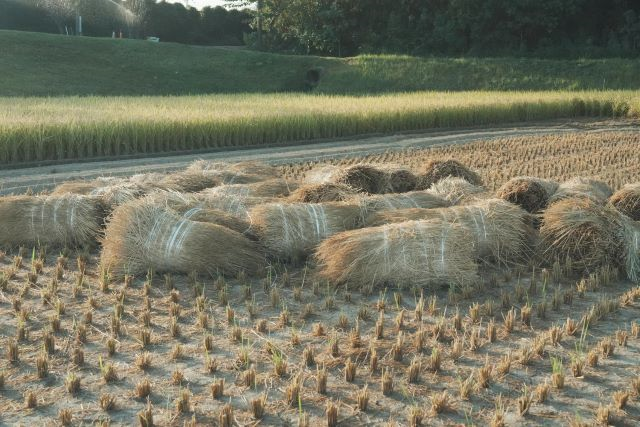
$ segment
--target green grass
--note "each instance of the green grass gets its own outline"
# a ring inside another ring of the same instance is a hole
[[[44,161],[61,161],[188,150],[251,146],[295,141],[446,127],[489,125],[509,122],[590,116],[638,116],[640,112],[640,91],[625,91],[558,92],[422,92],[368,96],[341,96],[306,94],[266,94],[212,95],[169,97],[110,97],[0,98],[0,165]]]
[[[268,93],[305,90],[306,71],[317,66],[324,71],[316,91],[328,94],[368,94],[404,91],[521,90],[573,90],[640,89],[640,61],[628,59],[582,60],[549,60],[506,58],[484,59],[430,59],[402,56],[369,55],[346,59],[280,55],[227,48],[187,46],[169,43],[152,43],[140,40],[119,40],[61,36],[36,33],[0,31],[0,96],[139,95],[173,95],[231,93]]]

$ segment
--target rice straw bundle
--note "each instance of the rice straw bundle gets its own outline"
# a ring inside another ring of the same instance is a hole
[[[474,254],[469,242],[468,230],[462,226],[441,221],[410,221],[401,223],[349,231],[337,234],[324,241],[316,251],[320,275],[334,283],[351,285],[361,288],[378,285],[415,285],[422,286],[445,285],[463,285],[477,280],[477,265],[474,261]]]
[[[381,180],[377,187],[376,194],[393,193],[403,193],[415,190],[417,183],[417,177],[410,170],[396,166],[384,166],[380,168],[383,173]]]
[[[373,226],[410,220],[438,220],[466,227],[469,231],[467,244],[473,247],[477,258],[484,262],[495,262],[503,264],[517,263],[526,261],[529,252],[532,233],[531,223],[532,219],[524,210],[500,199],[478,200],[471,204],[446,208],[430,209],[410,209],[376,213],[367,219],[367,224]]]
[[[229,196],[252,197],[286,197],[298,187],[297,183],[281,179],[271,179],[265,181],[248,184],[235,184],[223,185],[209,190],[208,194],[212,196]]]
[[[142,274],[151,269],[157,272],[191,273],[196,272],[214,274],[221,272],[225,274],[236,274],[243,271],[249,274],[256,274],[265,266],[262,252],[258,244],[223,226],[190,220],[182,217],[171,210],[145,200],[138,200],[118,207],[114,212],[105,232],[101,257],[101,263],[117,276],[125,274]]]
[[[575,177],[559,185],[558,189],[550,199],[549,204],[555,203],[560,200],[578,198],[587,198],[600,203],[605,203],[613,193],[610,187],[604,182],[592,179],[581,177]]]
[[[84,195],[88,195],[94,190],[101,187],[100,183],[94,180],[90,181],[71,181],[65,182],[55,187],[51,193],[51,195],[61,195],[69,193],[73,194]]]
[[[249,162],[229,163],[205,161],[201,160],[193,163],[185,170],[189,173],[197,173],[217,178],[223,184],[240,184],[258,182],[265,180],[272,179],[281,178],[281,173],[275,167],[259,162]]]
[[[314,204],[293,204],[272,203],[258,206],[251,210],[250,215],[259,238],[273,257],[295,261],[306,256],[323,240],[336,233],[354,228],[360,225],[360,207],[355,205],[336,203]]]
[[[453,205],[458,204],[473,197],[485,191],[483,187],[472,184],[464,179],[457,177],[447,177],[433,184],[427,191],[429,193],[443,198]]]
[[[155,189],[163,189],[162,182],[167,176],[166,174],[158,173],[144,173],[132,175],[129,179],[122,181],[127,182],[145,189],[145,192],[149,192]]]
[[[184,219],[220,225],[240,233],[253,240],[257,239],[252,229],[251,225],[248,221],[221,210],[207,207],[205,202],[200,200],[192,194],[186,194],[168,191],[155,192],[145,197],[146,202],[158,205],[174,211]]]
[[[613,194],[609,200],[614,207],[623,214],[635,221],[640,221],[640,183],[626,184],[624,187]]]
[[[535,213],[540,211],[546,207],[550,199],[557,190],[559,185],[557,182],[533,177],[527,177],[526,176],[513,178],[503,185],[497,192],[497,197],[517,205],[531,213]]]
[[[215,175],[196,171],[185,170],[185,171],[180,172],[167,175],[159,182],[159,187],[169,190],[184,192],[197,192],[208,188],[215,187],[221,184],[221,179]]]
[[[624,229],[625,259],[625,268],[628,278],[634,282],[639,283],[640,281],[640,222],[632,221],[625,217],[623,220]]]
[[[59,247],[89,247],[96,243],[101,223],[101,205],[98,198],[67,193],[63,195],[49,196],[13,196],[0,198],[0,246],[5,247],[47,245]]]
[[[97,188],[90,193],[90,195],[100,198],[109,213],[118,206],[144,196],[150,189],[138,183],[125,181],[120,183]]]
[[[451,159],[443,161],[439,160],[432,160],[426,165],[422,173],[418,176],[418,180],[416,189],[420,189],[424,190],[429,188],[434,184],[443,179],[449,177],[458,177],[464,179],[473,185],[482,186],[482,181],[479,175],[456,160]]]
[[[332,165],[324,165],[326,166],[317,167],[310,170],[305,173],[304,182],[308,184],[314,184],[335,183],[336,178],[342,171],[340,167]]]
[[[380,188],[385,179],[385,174],[381,169],[373,165],[367,164],[357,164],[344,169],[338,174],[333,177],[333,182],[347,185],[360,192],[372,194],[376,194],[380,192]]]
[[[425,191],[416,191],[405,193],[368,196],[360,196],[358,199],[362,209],[362,216],[365,218],[372,214],[383,211],[412,208],[436,208],[450,206],[449,202],[443,198]]]
[[[359,193],[350,187],[344,184],[329,183],[311,184],[306,184],[300,187],[290,195],[288,200],[292,202],[311,203],[320,203],[336,201],[344,201],[357,195]]]
[[[218,195],[210,191],[214,189],[209,189],[197,194],[198,200],[202,202],[204,207],[220,210],[245,220],[252,221],[249,212],[253,207],[273,201],[273,198],[254,197],[238,195]]]
[[[624,257],[625,228],[624,217],[614,208],[585,197],[561,200],[554,203],[544,211],[542,218],[542,225],[540,231],[545,255],[549,261],[571,259],[574,269],[578,272],[591,272],[606,265],[617,266],[622,265]]]

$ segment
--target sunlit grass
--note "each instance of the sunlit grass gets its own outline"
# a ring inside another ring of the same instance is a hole
[[[422,92],[373,96],[343,96],[292,94],[265,94],[158,97],[75,97],[53,98],[0,98],[0,164],[53,160],[63,160],[229,147],[251,146],[305,140],[345,137],[364,134],[452,127],[472,126],[560,118],[595,116],[613,117],[638,115],[640,111],[640,91],[603,91],[599,92]]]

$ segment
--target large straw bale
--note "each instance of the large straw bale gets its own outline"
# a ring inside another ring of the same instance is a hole
[[[477,265],[474,261],[474,254],[469,242],[468,229],[459,225],[435,220],[437,221],[413,221],[348,231],[337,234],[324,241],[317,249],[316,254],[320,269],[320,275],[336,284],[346,284],[361,288],[378,285],[414,285],[423,286],[446,285],[463,285],[477,280]]]
[[[252,197],[286,197],[293,191],[297,189],[298,185],[296,182],[286,180],[279,178],[248,184],[235,184],[223,185],[209,190],[208,193],[213,196],[229,196]]]
[[[624,218],[615,208],[600,203],[587,197],[579,197],[572,199],[564,199],[551,204],[544,212],[542,218],[542,225],[540,230],[544,252],[549,262],[571,258],[574,269],[578,272],[592,272],[605,265],[618,266],[623,263],[625,235]]]
[[[57,247],[90,247],[96,243],[101,224],[102,210],[99,198],[68,193],[63,195],[37,196],[13,196],[0,198],[0,246],[5,248],[23,245],[29,246],[44,245],[51,245]]]
[[[294,203],[290,204],[280,203],[272,203],[264,205],[260,205],[251,210],[250,215],[252,222],[260,239],[273,257],[288,260],[298,260],[305,257],[323,240],[336,233],[355,228],[361,224],[360,207],[355,204],[332,203],[316,204]]]
[[[623,214],[635,221],[640,221],[640,183],[626,184],[623,188],[617,191],[611,196],[609,200],[614,207]]]
[[[458,177],[464,179],[473,185],[482,186],[482,180],[478,174],[456,160],[451,159],[449,160],[431,160],[425,167],[422,172],[418,177],[416,189],[423,190],[430,188],[434,184],[443,179],[449,177]]]
[[[383,224],[403,222],[409,220],[440,220],[461,225],[469,229],[469,238],[468,243],[475,249],[476,257],[485,262],[495,262],[503,264],[520,263],[527,261],[531,247],[533,234],[531,225],[532,219],[530,215],[522,209],[500,199],[481,200],[465,205],[434,209],[408,209],[378,212],[367,219],[367,226],[378,226]]]
[[[560,200],[580,198],[588,198],[599,203],[606,203],[613,192],[609,186],[604,182],[593,179],[581,177],[576,177],[560,184],[557,190],[549,200],[549,204],[552,204]]]
[[[190,220],[179,215],[172,210],[146,200],[138,200],[118,207],[114,212],[106,229],[101,257],[101,263],[117,276],[125,274],[142,274],[151,269],[157,272],[191,273],[195,272],[212,274],[236,274],[243,271],[249,274],[256,274],[264,268],[264,258],[259,245],[238,233],[223,226]]]
[[[557,190],[559,185],[557,182],[533,177],[522,176],[513,178],[503,185],[497,192],[497,197],[517,205],[531,213],[536,213],[547,207],[550,198]]]
[[[359,193],[345,184],[338,184],[327,182],[328,183],[310,184],[306,184],[299,187],[296,191],[292,192],[288,200],[292,202],[307,203],[315,203],[334,202],[345,201],[352,198]]]
[[[483,187],[472,184],[463,178],[455,177],[447,177],[433,184],[427,191],[429,193],[443,198],[453,205],[455,205],[471,199],[485,191]]]

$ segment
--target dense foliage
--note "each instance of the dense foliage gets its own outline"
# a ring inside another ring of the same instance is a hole
[[[0,29],[22,30],[68,34],[73,34],[76,30],[76,12],[83,17],[83,35],[109,37],[115,32],[117,36],[130,37],[155,36],[165,41],[193,44],[226,45],[238,45],[243,43],[244,34],[251,32],[250,23],[252,17],[248,12],[239,10],[230,10],[220,7],[208,7],[200,10],[177,3],[158,2],[152,0],[0,0]]]
[[[640,3],[636,0],[363,0],[261,0],[264,34],[262,38],[264,46],[271,49],[342,56],[368,52],[385,52],[415,54],[445,54],[449,55],[535,53],[554,56],[599,54],[616,55],[640,53]]]
[[[235,7],[255,6],[251,9],[205,8],[201,11],[176,3],[158,2],[154,0],[0,0],[0,28],[56,32],[73,32],[76,9],[83,15],[86,35],[107,36],[120,29],[128,37],[157,36],[162,40],[194,44],[240,44],[245,40],[261,49],[309,54],[345,56],[367,53],[399,53],[417,55],[535,55],[556,57],[573,56],[634,56],[640,53],[640,3],[636,0],[314,0],[226,0]]]

